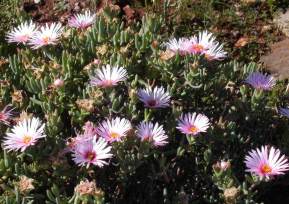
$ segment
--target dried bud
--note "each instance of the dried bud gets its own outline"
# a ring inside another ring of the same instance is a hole
[[[62,87],[64,85],[64,81],[63,80],[58,78],[58,79],[55,80],[53,84],[56,88]]]
[[[96,50],[97,52],[98,53],[102,55],[106,54],[108,50],[108,46],[104,44],[105,45],[103,45],[99,47],[98,46]]]
[[[90,195],[93,196],[103,196],[103,194],[104,194],[102,190],[96,187],[96,183],[93,181],[89,182],[88,180],[84,180],[86,181],[81,181],[75,188],[75,192],[81,195],[82,196]]]
[[[157,49],[155,48],[157,48],[159,43],[158,42],[157,40],[153,40],[151,44],[153,48]]]
[[[166,61],[170,59],[175,56],[175,53],[169,50],[166,51],[161,53],[160,54],[160,59],[164,61]]]
[[[234,187],[232,187],[224,190],[224,194],[223,194],[225,199],[225,203],[228,204],[235,204],[239,195],[239,191],[240,192],[238,188]]]
[[[24,194],[34,189],[34,188],[33,184],[32,184],[34,180],[25,176],[20,176],[20,179],[18,183],[18,186],[20,193]]]
[[[77,106],[80,108],[89,112],[93,112],[94,110],[94,101],[89,99],[78,99],[76,102]]]
[[[14,92],[12,94],[12,100],[13,102],[22,103],[23,99],[23,94],[22,96],[23,92],[22,90],[14,90]]]

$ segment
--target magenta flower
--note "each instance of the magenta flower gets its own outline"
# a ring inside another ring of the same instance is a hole
[[[93,24],[95,20],[96,16],[96,14],[94,14],[92,15],[90,11],[85,11],[85,13],[83,14],[77,14],[72,17],[68,20],[68,24],[71,28],[72,27],[80,29],[85,29]]]
[[[103,66],[101,69],[97,69],[96,72],[95,76],[91,76],[90,79],[90,84],[93,86],[103,87],[104,88],[116,86],[118,82],[125,81],[127,78],[127,71],[122,67],[106,65],[107,66]]]
[[[4,139],[3,145],[5,150],[12,151],[10,150],[16,151],[20,150],[22,152],[26,150],[29,146],[34,146],[37,141],[37,140],[41,138],[46,137],[44,130],[45,124],[42,124],[40,120],[37,118],[34,118],[30,119],[24,119],[24,120],[20,122],[11,129],[11,132],[7,133],[5,138]]]
[[[265,90],[271,90],[276,83],[276,81],[273,76],[265,74],[263,74],[259,72],[254,72],[250,74],[245,81],[245,82],[249,84],[256,89]]]
[[[95,165],[101,167],[108,164],[105,160],[110,158],[113,156],[110,152],[112,147],[108,145],[106,141],[102,138],[99,138],[96,142],[96,137],[87,140],[83,140],[83,141],[76,144],[72,154],[73,160],[77,165],[81,166],[85,166],[85,164],[88,168],[90,165]]]
[[[106,139],[106,141],[110,142],[111,143],[116,141],[118,142],[122,140],[122,138],[126,136],[128,132],[132,127],[131,126],[131,122],[126,119],[117,117],[115,118],[110,120],[108,119],[104,121],[98,126],[97,131],[98,135]]]
[[[167,138],[168,140],[168,137],[163,129],[163,126],[156,123],[154,124],[150,122],[141,122],[137,127],[137,136],[143,141],[147,141],[152,142],[154,146],[163,146],[167,144],[168,143]]]
[[[10,108],[10,106],[5,106],[3,110],[0,113],[0,123],[2,123],[6,125],[10,125],[10,120],[13,116],[12,110],[13,112],[14,108]]]
[[[25,22],[18,26],[19,27],[14,28],[10,31],[7,34],[7,41],[10,43],[18,43],[26,44],[31,37],[33,36],[37,29],[37,26],[31,21],[29,22]]]
[[[163,87],[156,87],[152,89],[153,88],[149,87],[145,89],[139,89],[137,94],[138,94],[139,99],[144,103],[145,107],[154,108],[164,108],[169,106],[170,100],[170,95],[168,92],[167,93]]]
[[[29,44],[31,45],[33,49],[37,49],[41,47],[49,45],[53,45],[57,44],[61,35],[62,35],[63,29],[60,23],[53,23],[50,25],[46,24],[45,26],[40,27],[40,30],[36,32],[35,33],[30,40]]]
[[[210,125],[210,123],[208,117],[202,114],[192,113],[194,114],[188,113],[186,114],[182,114],[180,118],[179,119],[177,129],[178,129],[184,134],[190,135],[194,135],[194,136],[200,133],[201,132],[206,132]]]
[[[245,158],[245,163],[247,168],[246,171],[251,173],[259,177],[260,177],[261,180],[265,178],[266,179],[270,179],[272,176],[281,175],[285,172],[289,170],[289,164],[287,158],[283,154],[282,157],[279,149],[275,149],[274,147],[262,146],[261,149],[258,148],[254,150],[251,150]]]

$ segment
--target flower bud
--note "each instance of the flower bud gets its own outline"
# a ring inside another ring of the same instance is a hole
[[[56,88],[62,87],[64,85],[64,81],[61,79],[56,79],[53,84]]]

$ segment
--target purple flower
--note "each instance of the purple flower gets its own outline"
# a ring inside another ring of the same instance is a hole
[[[273,76],[267,74],[263,74],[259,72],[254,72],[250,74],[245,81],[247,83],[254,87],[255,89],[264,90],[271,90],[276,83],[276,81]]]

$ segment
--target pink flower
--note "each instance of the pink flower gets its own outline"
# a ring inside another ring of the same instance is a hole
[[[74,148],[72,156],[75,163],[80,166],[85,166],[85,164],[88,168],[91,164],[94,165],[101,167],[108,164],[105,160],[110,158],[113,156],[110,152],[112,147],[108,145],[106,141],[102,138],[99,138],[96,142],[96,137],[93,137],[93,138],[86,140],[76,144],[75,148]]]
[[[40,120],[37,118],[33,118],[31,119],[25,119],[19,123],[11,129],[11,132],[7,133],[5,138],[4,139],[3,145],[5,150],[12,151],[10,150],[16,151],[20,150],[22,152],[26,150],[29,146],[34,146],[37,141],[37,140],[41,138],[46,137],[44,130],[45,124],[42,124]]]
[[[111,143],[116,141],[118,142],[122,140],[122,138],[126,136],[128,132],[132,127],[131,128],[131,123],[126,119],[117,117],[114,119],[110,120],[108,119],[104,121],[98,126],[97,131],[98,135],[106,139],[106,141],[110,142]]]
[[[265,179],[269,179],[273,176],[279,175],[283,175],[284,173],[285,172],[289,170],[289,164],[287,158],[283,154],[282,157],[279,149],[275,149],[274,147],[262,146],[261,149],[257,148],[256,150],[251,150],[245,158],[245,163],[247,168],[246,171],[260,177],[261,180],[265,178]]]
[[[190,49],[189,48],[191,47],[191,43],[189,39],[185,38],[179,38],[181,39],[172,38],[174,39],[170,39],[167,43],[165,43],[166,48],[171,51],[175,53],[179,53],[182,56],[189,54]]]
[[[254,72],[250,74],[245,81],[245,82],[249,84],[256,89],[265,90],[271,90],[276,83],[276,81],[273,76],[265,74],[263,74],[259,72]]]
[[[154,124],[150,122],[141,122],[137,127],[137,135],[142,141],[146,141],[146,140],[153,143],[154,146],[163,146],[167,144],[168,143],[167,138],[168,140],[168,137],[163,129],[163,126],[156,123]]]
[[[92,63],[95,65],[99,65],[101,62],[102,61],[98,59],[94,59]]]
[[[177,129],[179,129],[183,134],[194,135],[194,136],[200,133],[201,132],[206,132],[210,125],[210,123],[208,117],[202,114],[192,113],[194,114],[189,113],[188,114],[184,114],[179,118]]]
[[[118,82],[125,81],[127,78],[127,71],[122,67],[106,65],[101,68],[96,70],[96,75],[90,77],[90,84],[93,86],[97,86],[105,88],[110,87],[116,86]]]
[[[62,87],[64,85],[64,81],[61,79],[56,79],[53,83],[53,85],[57,88]]]
[[[190,39],[191,45],[190,50],[189,48],[190,53],[195,54],[203,54],[213,46],[216,44],[215,38],[212,33],[210,33],[207,31],[202,31],[204,32],[199,32],[198,36],[194,36]]]
[[[0,113],[0,122],[6,125],[10,125],[10,120],[12,116],[13,118],[13,113],[11,112],[15,109],[13,108],[10,109],[10,106],[5,106],[3,110]]]
[[[170,96],[168,92],[167,93],[163,87],[156,87],[152,89],[153,88],[149,87],[145,89],[139,89],[137,94],[138,94],[139,99],[145,104],[145,107],[154,108],[164,108],[169,106],[170,100]]]
[[[9,43],[13,43],[14,42],[20,44],[18,43],[26,44],[31,37],[33,36],[37,29],[37,26],[31,21],[29,22],[25,22],[18,26],[19,27],[14,28],[10,31],[8,32],[7,36],[7,40]]]
[[[33,49],[37,49],[41,47],[49,45],[53,45],[57,44],[61,35],[62,35],[63,29],[60,23],[53,23],[49,26],[47,23],[45,26],[40,27],[40,30],[36,32],[35,33],[30,40],[29,44],[33,46],[32,47]]]
[[[72,27],[80,29],[85,29],[93,24],[95,20],[96,16],[96,14],[91,15],[90,11],[85,11],[85,13],[83,14],[77,14],[72,17],[68,20],[68,24],[71,28]]]

